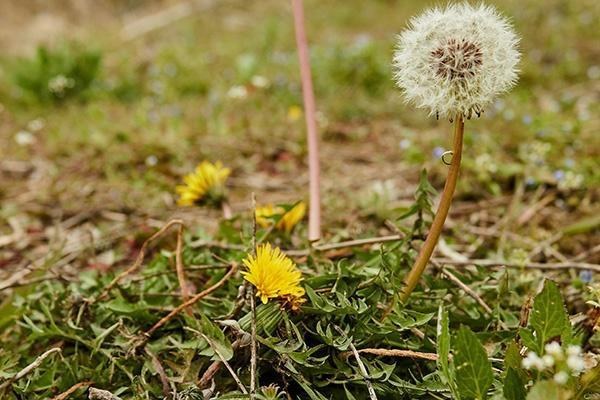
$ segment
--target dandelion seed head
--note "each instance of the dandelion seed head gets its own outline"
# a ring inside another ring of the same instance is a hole
[[[445,8],[434,8],[412,19],[409,27],[399,35],[397,48],[394,57],[395,79],[398,86],[403,90],[406,100],[420,108],[428,109],[431,115],[448,118],[452,118],[460,114],[467,118],[480,115],[497,95],[510,89],[517,82],[517,66],[520,56],[517,47],[518,39],[508,21],[493,8],[482,4],[475,6],[465,3],[449,5]]]

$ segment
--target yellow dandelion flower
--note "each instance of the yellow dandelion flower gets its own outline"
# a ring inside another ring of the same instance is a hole
[[[179,194],[178,205],[183,206],[191,206],[197,204],[201,201],[209,199],[215,200],[219,200],[223,197],[224,187],[224,183],[232,171],[228,168],[224,168],[220,160],[213,164],[207,161],[203,161],[196,168],[194,172],[186,175],[183,179],[184,184],[176,186],[176,192]]]
[[[304,295],[305,291],[300,285],[302,278],[300,271],[291,259],[286,256],[279,248],[272,248],[269,243],[258,246],[256,252],[256,256],[250,254],[242,261],[249,270],[241,273],[245,279],[256,287],[257,291],[257,297],[260,297],[262,303],[266,303],[271,298],[283,297],[289,299],[290,297],[298,299]],[[297,303],[302,304],[298,300]]]
[[[290,122],[294,122],[298,120],[302,116],[303,112],[302,108],[296,105],[292,105],[288,109],[287,117]]]
[[[255,212],[257,224],[264,228],[266,228],[270,226],[274,217],[280,217],[275,226],[276,229],[290,233],[295,226],[303,219],[306,213],[307,205],[303,202],[298,202],[297,204],[286,212],[285,208],[281,206],[266,205],[262,207],[258,207]]]

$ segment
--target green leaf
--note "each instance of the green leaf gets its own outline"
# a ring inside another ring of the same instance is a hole
[[[456,371],[456,381],[459,393],[465,398],[483,399],[487,397],[486,393],[493,380],[493,375],[491,363],[488,359],[485,350],[473,332],[467,327],[462,325],[456,337],[456,349],[454,353],[454,363]]]
[[[517,369],[521,367],[522,358],[520,354],[519,347],[515,342],[511,342],[508,346],[505,353],[504,365],[507,370],[510,368]]]
[[[449,363],[449,356],[450,340],[449,327],[448,312],[440,305],[438,313],[437,330],[438,367],[441,369],[444,378],[448,379]]]
[[[230,360],[233,356],[233,350],[231,344],[218,326],[208,319],[205,315],[201,315],[200,325],[202,333],[211,340],[210,346],[205,350],[198,353],[200,354],[213,356],[212,360],[220,360],[219,356],[215,354],[215,349],[226,360]]]
[[[450,343],[449,322],[448,313],[441,304],[438,311],[437,332],[437,347],[438,359],[437,363],[440,371],[440,376],[442,380],[453,393],[454,397],[458,397],[457,394],[456,381],[455,383],[454,375],[450,369],[449,360]]]
[[[542,348],[545,343],[550,339],[557,336],[561,336],[565,330],[570,328],[570,325],[561,294],[555,283],[546,279],[543,290],[535,297],[533,306],[529,321],[530,326],[535,330],[538,344],[539,344],[538,351]]]
[[[585,394],[588,393],[600,393],[600,364],[594,368],[588,371],[582,376],[580,380],[580,384],[579,393]]]
[[[534,351],[538,353],[542,353],[543,346],[538,343],[536,338],[534,334],[530,329],[526,328],[520,328],[519,331],[519,335],[521,339],[523,344],[529,349]]]
[[[524,384],[518,372],[513,368],[509,366],[504,382],[503,393],[506,399],[507,400],[521,400],[525,399],[526,395]]]

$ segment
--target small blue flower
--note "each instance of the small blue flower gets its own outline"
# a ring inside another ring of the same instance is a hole
[[[579,274],[579,278],[580,278],[582,282],[587,283],[591,283],[593,279],[593,274],[591,270],[581,270]]]
[[[433,153],[434,158],[441,158],[445,151],[445,149],[439,146],[436,146],[433,150],[432,155]]]
[[[529,125],[533,122],[533,118],[529,115],[525,115],[524,117],[523,115],[522,121],[525,125]]]
[[[562,170],[556,170],[553,174],[554,178],[558,181],[559,181],[563,180],[565,176],[565,172]]]
[[[532,177],[528,177],[525,179],[525,183],[526,187],[532,187],[536,186],[537,182],[535,178]]]

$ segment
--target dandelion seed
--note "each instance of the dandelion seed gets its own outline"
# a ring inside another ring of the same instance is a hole
[[[228,168],[224,168],[221,162],[217,162],[213,164],[207,161],[203,161],[196,168],[194,172],[187,175],[183,178],[184,184],[176,187],[176,192],[179,194],[178,205],[183,206],[190,206],[201,203],[202,201],[209,200],[219,202],[224,197],[224,183],[232,171]]]
[[[258,207],[255,212],[257,224],[264,228],[268,227],[272,224],[273,218],[279,216],[279,219],[274,228],[290,233],[293,229],[305,216],[307,207],[305,202],[299,202],[287,212],[283,207],[279,206],[267,205],[262,207]]]
[[[497,95],[507,91],[514,85],[517,79],[517,67],[520,57],[517,47],[518,39],[508,21],[493,8],[485,5],[473,6],[466,3],[450,5],[443,9],[434,8],[411,20],[410,27],[399,35],[398,45],[394,56],[395,76],[396,83],[404,92],[406,99],[420,108],[428,109],[431,115],[439,114],[440,117],[453,118],[459,114],[469,118],[479,115],[494,99]]]
[[[279,297],[288,299],[291,298],[301,299],[305,292],[300,285],[302,278],[301,273],[293,261],[289,258],[278,248],[272,248],[269,243],[258,246],[256,250],[256,256],[249,255],[242,261],[249,270],[241,273],[246,280],[256,287],[257,291],[256,295],[261,299],[262,303],[267,303],[269,299]]]

